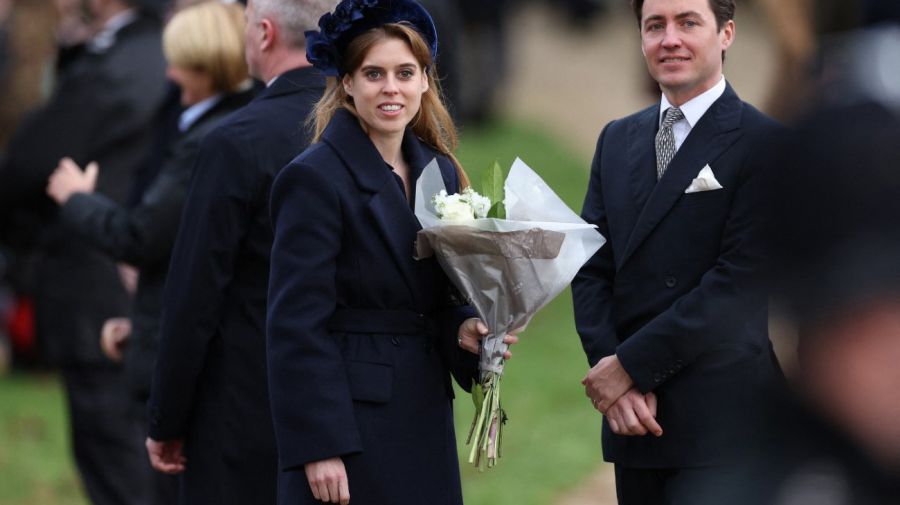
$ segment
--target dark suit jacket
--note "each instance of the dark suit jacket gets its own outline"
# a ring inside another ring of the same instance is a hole
[[[272,215],[275,226],[268,320],[268,356],[271,398],[281,465],[279,503],[314,504],[302,465],[341,455],[347,467],[351,499],[380,504],[461,504],[457,456],[451,411],[450,368],[458,368],[467,386],[475,374],[475,356],[459,349],[455,336],[463,319],[472,315],[471,308],[451,304],[448,281],[435,260],[413,260],[414,243],[419,226],[399,182],[354,117],[346,110],[337,111],[321,140],[283,170],[273,186]],[[459,182],[452,162],[426,146],[408,131],[402,146],[414,182],[431,160],[437,157],[448,191],[455,192]]]
[[[248,103],[253,97],[252,90],[226,95],[192,124],[188,130],[178,135],[166,150],[165,159],[137,205],[129,209],[99,193],[76,193],[61,208],[61,219],[86,242],[101,250],[119,262],[127,263],[139,269],[140,275],[132,313],[132,333],[125,351],[124,361],[131,389],[136,399],[144,403],[149,395],[150,382],[157,349],[162,296],[171,252],[176,238],[184,201],[201,140],[229,114]]]
[[[124,203],[136,168],[144,157],[152,136],[153,116],[163,98],[166,84],[159,25],[155,20],[140,17],[116,33],[115,44],[102,54],[83,50],[67,65],[49,102],[25,120],[10,142],[8,156],[0,167],[0,220],[21,219],[5,231],[25,238],[36,251],[34,292],[38,339],[45,358],[56,364],[77,365],[108,363],[98,344],[101,325],[109,317],[128,315],[129,303],[114,263],[109,257],[76,237],[59,222],[56,205],[45,194],[47,179],[63,156],[70,156],[81,166],[96,160],[101,168],[96,191],[119,203]]]
[[[762,266],[758,208],[762,162],[770,138],[779,130],[776,123],[741,101],[729,86],[693,128],[660,181],[656,181],[654,139],[659,127],[659,105],[607,125],[599,138],[582,217],[596,225],[609,242],[582,269],[572,284],[577,328],[591,366],[605,356],[616,354],[640,391],[655,392],[659,400],[658,420],[664,431],[662,438],[616,436],[604,422],[604,457],[627,467],[672,467],[699,466],[721,462],[751,436],[739,429],[761,404],[763,387],[778,376],[767,334],[766,297],[753,281]],[[683,193],[707,163],[724,189],[690,194]]]
[[[324,90],[324,79],[310,68],[287,71],[250,103],[209,134],[201,144],[172,257],[164,293],[159,352],[152,383],[150,403],[150,435],[156,440],[185,439],[188,463],[182,486],[183,503],[274,503],[276,459],[265,372],[265,312],[272,232],[268,212],[269,193],[274,174],[305,148],[308,142],[304,122]]]

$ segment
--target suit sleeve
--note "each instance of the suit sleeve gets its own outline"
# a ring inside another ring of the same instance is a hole
[[[341,248],[342,224],[340,197],[330,181],[315,168],[292,163],[284,169],[273,184],[271,206],[275,235],[272,250],[267,319],[267,356],[271,405],[281,467],[286,470],[300,467],[307,463],[363,451],[362,442],[356,423],[346,370],[338,341],[326,327],[336,308],[337,294],[336,284],[337,258]]]
[[[240,244],[247,232],[257,200],[259,183],[254,161],[245,155],[250,151],[229,135],[215,129],[201,144],[180,223],[164,291],[159,354],[154,372],[150,402],[150,436],[157,440],[179,439],[186,435],[200,374],[204,367],[211,340],[215,334],[222,318],[225,293],[234,276],[234,268]]]
[[[140,203],[130,210],[99,193],[79,193],[72,196],[61,209],[62,220],[92,244],[116,259],[138,267],[154,264],[168,259],[176,238],[192,166],[195,162],[198,147],[196,139],[179,144],[173,155],[147,189]]]
[[[665,382],[705,352],[723,343],[723,335],[737,339],[743,332],[743,324],[765,312],[766,296],[759,279],[764,263],[761,215],[758,205],[762,200],[762,181],[767,180],[763,171],[770,165],[763,161],[768,155],[763,146],[769,145],[781,129],[773,128],[770,132],[757,138],[744,161],[722,236],[719,256],[714,266],[703,275],[698,285],[678,299],[669,309],[660,314],[618,346],[615,353],[641,392],[647,393]]]
[[[615,270],[612,246],[607,241],[580,270],[572,282],[572,292],[576,326],[579,335],[590,366],[596,364],[601,358],[615,353],[616,347],[619,343],[615,328],[612,286],[615,278]],[[606,210],[604,205],[602,181],[601,154],[610,127],[613,123],[609,124],[600,135],[592,164],[589,184],[582,211],[582,218],[589,223],[596,225],[599,232],[605,237],[610,237]]]

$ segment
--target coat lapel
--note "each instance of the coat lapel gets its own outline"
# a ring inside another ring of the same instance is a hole
[[[379,153],[363,131],[355,117],[347,111],[339,110],[336,114],[323,135],[323,141],[331,146],[348,169],[359,187],[365,192],[373,194],[368,203],[368,209],[374,219],[379,234],[409,289],[414,300],[422,300],[411,260],[414,254],[414,242],[417,231],[420,227],[409,205],[408,201]],[[422,167],[417,167],[413,172],[421,173]],[[410,167],[414,166],[410,158]]]
[[[742,104],[729,84],[723,94],[700,119],[677,152],[670,165],[663,176],[651,191],[631,233],[624,252],[617,263],[618,271],[668,213],[700,171],[704,164],[714,162],[721,153],[737,140],[741,134],[739,129]],[[639,121],[636,126],[644,128],[644,132],[636,132],[634,138],[645,138],[648,130],[654,135],[659,126],[651,121],[649,127],[645,121]],[[655,143],[651,137],[644,150],[654,156]],[[646,163],[646,156],[630,153],[642,163]],[[631,168],[633,172],[646,171],[644,166],[637,165]],[[655,161],[651,161],[650,166],[655,168]]]

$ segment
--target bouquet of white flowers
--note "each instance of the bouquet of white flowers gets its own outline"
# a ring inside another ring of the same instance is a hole
[[[498,165],[486,177],[486,191],[494,200],[467,187],[462,193],[448,195],[435,160],[424,170],[417,183],[415,212],[423,228],[419,233],[417,243],[417,258],[435,255],[448,277],[467,298],[488,326],[490,333],[483,339],[480,357],[480,383],[473,386],[473,399],[476,404],[476,412],[467,443],[474,443],[468,460],[480,468],[494,466],[501,454],[500,443],[506,416],[500,404],[500,381],[503,371],[503,356],[508,346],[502,342],[507,332],[523,330],[536,312],[547,304],[569,284],[579,269],[606,241],[592,225],[588,224],[566,206],[541,178],[517,158],[504,182]]]

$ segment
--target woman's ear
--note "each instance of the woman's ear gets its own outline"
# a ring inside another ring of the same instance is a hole
[[[352,80],[349,75],[350,74],[345,74],[343,78],[342,79],[342,85],[346,94],[349,96],[352,96]]]
[[[423,71],[422,76],[422,92],[423,94],[428,91],[429,87],[430,87],[428,73]]]

